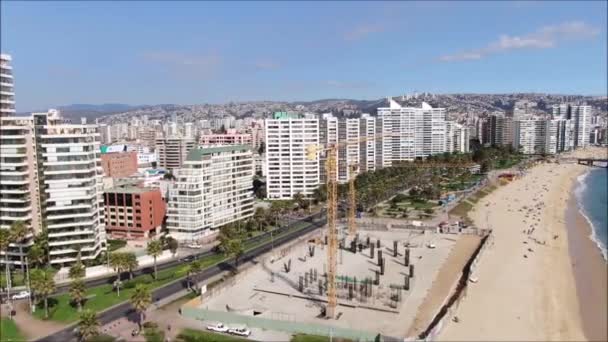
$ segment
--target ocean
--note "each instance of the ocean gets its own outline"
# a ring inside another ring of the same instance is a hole
[[[589,171],[578,178],[579,183],[576,190],[577,201],[583,215],[588,220],[592,227],[593,232],[591,237],[601,250],[605,260],[608,260],[607,252],[608,240],[608,168],[597,168]]]

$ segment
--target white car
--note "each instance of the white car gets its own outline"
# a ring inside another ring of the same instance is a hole
[[[229,332],[229,328],[227,327],[222,323],[219,323],[213,326],[207,326],[207,328],[205,329],[216,332],[220,332],[224,333]]]
[[[191,249],[198,249],[202,247],[200,244],[194,243],[192,243],[185,246]]]
[[[27,291],[22,291],[12,296],[11,298],[14,300],[24,299],[29,297],[30,295],[31,294]]]
[[[228,333],[240,336],[248,337],[251,333],[251,331],[246,328],[233,328],[228,330]]]

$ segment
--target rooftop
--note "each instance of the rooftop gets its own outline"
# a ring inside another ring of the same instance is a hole
[[[252,148],[247,145],[228,145],[230,146],[225,146],[202,148],[196,148],[191,150],[188,154],[186,160],[189,161],[197,161],[201,160],[204,155],[210,155],[215,153],[228,152],[242,150],[249,150]]]
[[[105,190],[106,193],[115,193],[134,194],[139,194],[151,191],[156,191],[159,189],[148,187],[139,187],[131,185],[122,185],[124,186],[120,186],[114,187],[110,189]]]

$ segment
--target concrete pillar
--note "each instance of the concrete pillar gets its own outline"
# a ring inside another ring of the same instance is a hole
[[[303,292],[304,288],[304,281],[303,276],[299,276],[299,292]]]
[[[379,285],[380,279],[380,272],[379,270],[375,270],[375,284],[378,285]]]
[[[411,264],[409,266],[409,276],[413,278],[414,276],[414,266],[415,265]]]
[[[393,244],[393,251],[394,257],[397,257],[398,253],[398,248],[397,250],[398,244],[399,243],[395,240]]]
[[[410,277],[407,275],[405,275],[404,278],[404,289],[407,291],[409,291],[410,287]]]
[[[318,293],[319,295],[323,295],[323,284],[321,280],[319,280],[318,283]]]
[[[382,259],[382,250],[378,250],[377,253],[377,258],[378,266],[380,266]]]
[[[380,274],[383,275],[384,275],[385,267],[385,263],[386,259],[384,258],[383,257],[380,261]]]
[[[370,246],[370,258],[373,259],[375,255],[375,245],[373,244],[371,245]]]
[[[381,244],[380,239],[377,239],[376,243],[376,247],[379,248],[381,247]]]

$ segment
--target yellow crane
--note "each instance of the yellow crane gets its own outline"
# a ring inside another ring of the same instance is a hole
[[[318,152],[326,152],[325,168],[326,172],[327,202],[327,235],[328,245],[327,260],[328,264],[327,269],[327,288],[328,304],[326,310],[326,316],[330,318],[334,318],[337,305],[337,296],[335,279],[337,270],[337,252],[338,240],[336,223],[337,221],[337,153],[339,148],[347,146],[381,138],[393,134],[378,134],[378,135],[363,137],[356,139],[346,140],[342,142],[323,145],[310,145],[306,146],[306,151],[307,159],[316,161]],[[354,224],[355,201],[353,196],[350,202],[349,212],[353,212],[352,224]],[[352,179],[352,185],[351,192],[354,197],[354,177],[350,177],[349,184]],[[357,229],[348,227],[350,229]]]
[[[327,265],[327,288],[328,304],[326,310],[326,315],[329,319],[334,317],[337,305],[337,301],[336,282],[338,242],[337,229],[336,225],[337,219],[337,153],[339,148],[354,144],[356,144],[395,135],[392,133],[378,134],[325,145],[306,145],[306,151],[307,159],[312,160],[316,160],[319,152],[326,152],[325,168],[326,172],[327,202],[327,234],[328,240]],[[348,199],[348,215],[347,219],[349,235],[354,236],[356,233],[356,191],[354,182],[356,177],[355,172],[359,164],[352,164],[347,166],[351,171],[348,183],[349,192]],[[422,162],[406,162],[404,163],[396,163],[392,166],[405,167],[436,167],[440,168],[451,167],[457,167],[462,168],[473,164],[464,163]]]

